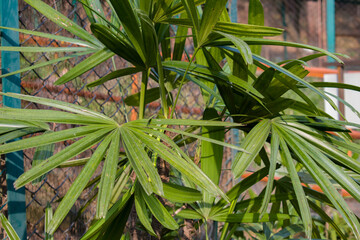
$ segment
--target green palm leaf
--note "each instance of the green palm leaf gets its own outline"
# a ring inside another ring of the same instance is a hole
[[[152,236],[156,236],[156,234],[153,229],[151,225],[151,222],[149,218],[145,201],[143,195],[142,197],[142,193],[141,189],[135,191],[135,204],[137,215],[140,221],[145,228]],[[141,186],[138,186],[139,189]]]
[[[111,197],[113,190],[119,156],[120,134],[120,130],[115,130],[108,150],[103,169],[102,171],[97,202],[96,218],[102,218],[106,216],[110,203]]]
[[[198,43],[200,46],[205,42],[207,38],[214,28],[219,19],[222,12],[222,11],[218,9],[223,9],[226,5],[227,1],[225,0],[207,0],[205,4],[205,6],[201,20],[199,30]]]
[[[163,189],[161,180],[152,162],[144,148],[145,147],[138,137],[131,131],[129,129],[122,127],[120,130],[125,151],[136,174],[139,181],[143,187],[146,193],[149,195],[154,192],[159,195],[163,195]]]
[[[74,38],[65,37],[53,34],[45,33],[31,30],[12,28],[0,26],[0,29],[5,29],[14,31],[25,34],[34,36],[38,36],[41,37],[65,42],[70,43],[81,46],[86,47],[97,49],[100,46],[94,45],[92,43]]]
[[[255,159],[261,149],[264,145],[270,132],[271,124],[271,120],[263,120],[255,126],[249,133],[245,138],[243,143],[239,146],[246,150],[250,154],[241,152],[237,153],[232,163],[232,169],[233,173],[236,178],[240,177],[243,173],[249,166],[251,162]]]
[[[111,122],[116,125],[116,122],[110,118],[102,114],[89,109],[89,108],[82,107],[78,105],[60,101],[44,98],[38,97],[19,94],[13,93],[0,93],[0,95],[5,96],[12,97],[44,105],[56,108],[70,112],[80,114],[86,116],[90,116],[97,117],[103,120],[101,121],[107,120],[107,122]]]
[[[331,202],[341,214],[344,218],[347,223],[351,228],[357,238],[360,237],[359,233],[360,231],[360,225],[357,219],[351,210],[350,210],[345,201],[340,195],[327,177],[314,161],[308,154],[306,148],[299,138],[299,137],[286,131],[281,130],[281,134],[286,142],[291,148],[299,158],[307,170],[317,182]]]
[[[84,73],[88,71],[97,66],[103,62],[114,56],[114,53],[110,51],[107,49],[102,49],[95,53],[91,56],[87,58],[83,61],[78,64],[65,74],[58,79],[55,83],[55,85],[58,85],[63,84],[72,80]]]
[[[42,1],[40,0],[25,0],[27,3],[37,10],[42,14],[62,28],[66,29],[68,31],[76,36],[97,46],[101,46],[101,43],[93,36],[84,29],[51,7]]]
[[[102,143],[98,147],[81,172],[71,186],[67,192],[65,196],[56,210],[52,219],[48,227],[48,234],[54,234],[55,230],[59,227],[61,223],[68,213],[77,199],[80,195],[97,168],[104,156],[109,145],[114,139],[114,132],[107,134]]]
[[[17,234],[13,227],[7,219],[1,212],[0,215],[0,219],[2,226],[5,230],[10,240],[20,240],[20,238]]]
[[[143,62],[146,62],[146,57],[145,46],[143,40],[143,38],[140,26],[141,26],[138,18],[134,10],[131,6],[130,2],[127,0],[118,1],[116,0],[110,0],[111,3],[115,10],[118,17],[119,18],[126,33],[137,52],[140,56]]]
[[[223,156],[223,147],[220,145],[205,141],[201,141],[201,169],[214,183],[218,185],[220,180]],[[224,128],[218,127],[202,127],[203,136],[220,141],[224,141]],[[204,192],[202,212],[205,217],[208,216],[215,198],[206,192]],[[210,119],[215,119],[219,117],[215,109],[211,108],[207,108],[204,112],[203,117],[205,120]]]
[[[190,179],[193,182],[206,191],[215,196],[219,195],[223,197],[226,201],[227,199],[225,194],[202,172],[192,160],[187,157],[186,159],[182,158],[184,155],[179,156],[178,152],[172,149],[167,147],[163,144],[157,141],[153,138],[136,129],[131,129],[145,145],[150,149],[157,154],[162,158],[169,163],[180,172]]]
[[[312,218],[311,216],[309,204],[302,187],[301,182],[297,173],[297,171],[289,150],[286,144],[282,138],[280,141],[281,152],[281,156],[283,160],[286,164],[295,192],[299,206],[300,211],[302,220],[304,225],[306,234],[308,237],[312,236]],[[272,128],[275,130],[276,132],[276,128]]]
[[[156,219],[165,227],[172,230],[175,230],[179,228],[179,226],[173,218],[159,200],[153,195],[147,195],[144,190],[140,187],[141,197],[143,198],[147,206]]]
[[[221,222],[238,223],[251,223],[268,222],[284,220],[293,218],[293,217],[287,214],[279,214],[281,213],[273,214],[264,214],[260,219],[260,214],[256,213],[246,213],[244,214],[220,214],[213,216],[210,217],[212,220]]]
[[[105,128],[100,130],[99,130],[90,134],[61,151],[41,163],[33,168],[32,168],[20,176],[15,182],[15,187],[19,188],[32,181],[36,179],[55,168],[64,162],[76,156],[94,145],[103,139],[103,137],[107,135],[113,128]],[[47,138],[50,134],[47,134]]]

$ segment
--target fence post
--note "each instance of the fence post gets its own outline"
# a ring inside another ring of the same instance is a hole
[[[326,3],[326,19],[327,39],[327,50],[333,53],[336,49],[336,35],[335,16],[335,0],[327,0]],[[333,62],[334,60],[330,57],[328,57],[328,62]]]
[[[237,8],[238,4],[238,0],[233,0],[231,1],[230,14],[231,22],[237,23],[238,14],[238,10]]]
[[[7,187],[8,209],[8,216],[10,223],[11,223],[21,239],[26,240],[26,212],[25,189],[15,190],[13,185],[15,181],[24,171],[23,152],[19,151],[14,153],[6,154],[5,158],[6,162],[6,175]],[[0,0],[1,26],[16,28],[19,28],[18,0]],[[12,72],[18,70],[20,67],[20,56],[18,52],[13,52],[1,51],[1,65],[2,73]],[[2,92],[9,92],[20,93],[20,75],[14,75],[2,79]],[[6,30],[1,30],[1,46],[19,46],[19,35],[17,32]],[[21,108],[21,100],[7,97],[3,97],[3,106],[15,108]]]

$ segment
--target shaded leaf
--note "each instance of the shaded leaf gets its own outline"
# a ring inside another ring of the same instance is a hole
[[[160,88],[156,87],[157,88],[152,88],[147,90],[145,98],[145,104],[146,104],[150,103],[159,99],[160,95]],[[140,100],[140,93],[136,93],[136,94],[131,95],[124,99],[124,102],[129,106],[139,106]]]
[[[142,192],[141,189],[138,189],[142,186],[137,186],[138,191],[137,189],[135,192],[135,204],[137,217],[138,217],[141,223],[149,233],[153,236],[157,236],[153,229],[151,225],[151,222],[148,215],[146,204],[144,198],[141,193]]]
[[[113,133],[107,135],[101,144],[98,147],[94,153],[70,187],[65,196],[62,200],[57,208],[51,221],[48,228],[48,234],[54,234],[54,233],[60,225],[84,189],[86,185],[96,170],[101,161],[104,156],[109,145],[113,139]]]
[[[164,197],[165,198],[173,202],[180,203],[191,203],[202,200],[202,194],[198,190],[191,188],[178,185],[170,183],[163,183]]]
[[[125,0],[121,1],[114,0],[110,0],[111,3],[115,10],[117,15],[120,20],[125,31],[130,41],[133,45],[135,47],[136,51],[140,56],[143,62],[146,62],[145,52],[145,48],[139,20],[136,14],[129,1]]]
[[[202,140],[201,143],[201,169],[214,183],[218,185],[220,179],[223,156],[223,146],[213,143]],[[203,136],[209,138],[214,139],[220,141],[224,141],[224,129],[220,127],[202,127]],[[210,207],[213,203],[215,198],[204,191],[202,213],[203,211],[204,216],[208,216],[210,211]],[[208,108],[204,110],[203,119],[208,120],[215,119],[219,118],[219,116],[214,108]]]
[[[32,167],[34,167],[39,164],[43,161],[49,158],[53,155],[54,151],[55,145],[54,143],[50,144],[37,147],[35,152],[33,156]],[[45,177],[45,175],[44,175],[39,178],[32,181],[32,184],[35,184],[41,182]],[[44,134],[51,133],[49,132],[45,132]]]
[[[209,217],[213,220],[221,222],[240,223],[257,223],[261,222],[278,221],[283,220],[290,219],[293,217],[291,216],[292,215],[276,213],[278,214],[264,214],[260,219],[260,214],[256,213],[247,213],[243,214],[221,214]]]
[[[102,218],[93,222],[87,231],[82,237],[81,240],[87,240],[92,239],[102,233],[102,235],[111,224],[119,215],[125,209],[131,208],[134,200],[132,193],[131,195],[131,190],[128,190],[109,210],[105,218]],[[127,204],[131,202],[130,206]]]
[[[113,79],[125,76],[130,75],[137,73],[143,69],[141,68],[132,67],[128,68],[120,69],[110,73],[107,75],[95,81],[88,84],[87,83],[87,87],[94,87],[102,84]]]
[[[173,218],[159,200],[153,195],[147,195],[143,189],[141,188],[142,189],[141,194],[147,206],[156,219],[165,227],[171,230],[175,230],[179,228],[179,226]]]
[[[241,152],[237,153],[232,163],[232,169],[235,179],[241,176],[245,170],[249,167],[250,163],[254,160],[265,143],[270,131],[271,125],[271,120],[263,120],[255,126],[249,133],[245,138],[241,144],[240,147],[246,150],[250,154]]]

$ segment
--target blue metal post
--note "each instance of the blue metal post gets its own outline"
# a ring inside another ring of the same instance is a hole
[[[235,0],[232,0],[231,5],[231,10],[230,14],[231,18],[231,22],[237,22],[237,2],[239,1]],[[239,130],[234,128],[233,130],[232,128],[232,136],[231,143],[237,146],[239,146],[240,138],[239,133],[240,135],[240,131]],[[231,158],[226,160],[225,164],[226,166],[234,159],[237,152],[235,149],[232,149],[231,152]],[[228,181],[227,183],[229,183]]]
[[[232,22],[236,23],[237,21],[238,14],[237,3],[239,1],[235,0],[233,0],[231,1],[230,14],[231,22]]]
[[[25,189],[15,190],[13,185],[15,181],[24,171],[23,152],[19,151],[10,154],[6,154],[6,171],[7,187],[8,209],[8,214],[9,220],[21,239],[26,239],[26,212]],[[17,28],[19,27],[18,0],[0,0],[1,24],[3,26]],[[2,73],[12,72],[18,70],[20,67],[20,56],[18,52],[11,52],[1,51],[1,65]],[[20,75],[16,75],[8,77],[2,79],[2,91],[7,92],[20,93]],[[6,30],[1,30],[1,46],[19,46],[19,35],[17,32]],[[7,97],[3,97],[3,106],[15,108],[21,108],[21,100]]]
[[[237,22],[237,8],[238,4],[236,3],[239,1],[235,0],[232,0],[231,3],[231,7],[230,12],[231,22]],[[237,145],[239,145],[239,130],[234,128],[233,130],[232,128],[232,144]],[[226,166],[234,158],[237,152],[236,150],[232,149],[231,159],[228,159],[226,162]]]
[[[327,0],[326,3],[326,19],[327,39],[327,47],[328,51],[333,52],[337,51],[336,50],[336,33],[335,14],[335,0]],[[328,57],[328,62],[334,62],[334,60],[332,58]]]

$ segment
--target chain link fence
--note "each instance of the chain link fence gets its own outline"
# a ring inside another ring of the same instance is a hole
[[[60,86],[55,86],[54,82],[78,63],[82,61],[84,57],[79,57],[24,73],[21,77],[22,93],[34,96],[44,97],[81,105],[102,113],[115,119],[120,123],[137,119],[137,108],[128,106],[123,102],[126,97],[139,91],[141,76],[135,75],[114,80],[94,88],[87,88],[87,84],[117,69],[126,67],[126,63],[119,58],[115,58],[104,63],[70,82]],[[44,239],[44,216],[45,208],[49,203],[54,210],[80,171],[81,167],[59,168],[49,173],[41,183],[34,185],[30,184],[26,186],[26,191],[28,239]],[[91,185],[79,198],[55,235],[55,239],[78,239],[86,230],[94,217],[96,206],[94,199],[97,189]],[[21,28],[72,37],[68,32],[54,24],[24,2],[19,0],[20,17],[19,21]],[[180,98],[176,113],[179,118],[201,118],[203,110],[200,95],[200,89],[191,84],[184,86],[183,93]],[[49,0],[44,1],[89,31],[89,24],[84,9],[75,0]],[[21,68],[53,59],[64,57],[68,54],[58,53],[23,53],[21,57]],[[25,35],[20,35],[21,46],[27,46],[58,47],[69,46],[62,42]],[[160,102],[153,102],[147,106],[145,114],[152,117],[160,108]],[[26,150],[25,155],[25,170],[30,168],[35,150]],[[45,108],[42,106],[31,103],[25,103],[23,108]],[[61,145],[57,145],[54,152],[58,152],[72,142],[65,142]],[[52,130],[60,130],[71,127],[63,125],[55,125]],[[77,157],[81,158],[90,156],[90,150]],[[188,146],[188,151],[194,154],[195,146]],[[149,88],[156,87],[156,83],[150,81]],[[98,169],[95,176],[100,174],[102,169]],[[105,10],[110,11],[104,4]]]
[[[81,105],[102,113],[115,119],[120,123],[137,119],[137,109],[124,104],[124,99],[128,96],[138,92],[141,76],[135,75],[110,81],[103,85],[93,88],[86,87],[87,84],[117,69],[125,67],[127,63],[117,58],[108,61],[77,78],[73,81],[60,86],[55,86],[54,82],[78,63],[82,61],[84,57],[77,57],[52,65],[23,73],[21,79],[22,92],[29,95],[49,98]],[[277,39],[299,42],[326,48],[325,1],[297,0],[262,0],[266,16],[265,25],[274,27],[285,28],[285,33]],[[48,203],[55,209],[80,171],[81,167],[59,168],[49,173],[42,182],[34,185],[30,184],[26,186],[26,196],[28,239],[44,239],[44,210]],[[359,49],[360,43],[358,33],[360,22],[360,9],[358,1],[337,1],[337,35],[338,51],[360,58],[359,52],[353,49]],[[55,239],[78,239],[84,233],[91,222],[95,213],[96,204],[93,200],[97,189],[91,185],[80,197],[55,235]],[[19,0],[19,22],[21,28],[72,37],[68,32],[54,24],[23,1]],[[176,113],[179,118],[186,118],[201,119],[203,107],[200,89],[192,84],[188,84],[183,87],[182,95]],[[84,10],[76,0],[43,0],[48,4],[79,24],[89,31],[89,24]],[[276,61],[308,55],[309,51],[290,48],[266,46],[263,50],[263,55],[272,60]],[[21,68],[66,56],[64,53],[22,53],[21,58]],[[69,46],[62,42],[20,34],[20,40],[21,46]],[[226,150],[221,184],[223,188],[229,189],[233,184],[234,180],[229,169],[231,165],[231,159],[233,154],[230,150]],[[6,210],[6,190],[4,161],[1,161],[0,167],[1,175],[0,179],[1,189],[1,209]],[[238,0],[238,22],[247,23],[248,0]],[[26,150],[24,154],[25,170],[31,168],[32,160],[35,150]],[[153,115],[160,107],[160,102],[154,102],[148,105],[146,112],[147,116]],[[227,141],[233,143],[239,140],[237,135],[229,131],[226,136]],[[23,103],[23,108],[45,108],[42,106],[31,103]],[[56,146],[55,152],[59,151],[72,142],[68,141]],[[59,130],[71,127],[67,125],[54,125],[52,130]],[[188,150],[192,155],[196,154],[196,146],[189,146]],[[324,60],[317,60],[310,63],[314,66],[320,66]],[[78,158],[90,156],[91,150],[81,154]],[[148,87],[156,87],[156,83],[150,82]],[[102,169],[98,169],[96,175],[100,173]],[[352,21],[346,16],[352,16]],[[353,44],[349,45],[349,38]]]
[[[30,95],[49,98],[81,105],[115,118],[120,122],[127,121],[127,117],[136,113],[133,109],[124,105],[123,98],[130,94],[134,84],[131,78],[118,80],[93,89],[86,88],[86,84],[105,75],[113,70],[115,65],[122,62],[118,61],[114,64],[110,60],[69,83],[59,86],[53,84],[57,79],[78,63],[82,61],[84,57],[78,57],[46,67],[27,72],[21,76],[23,92]],[[49,203],[54,210],[58,203],[65,194],[80,171],[81,167],[74,168],[58,168],[49,173],[42,182],[35,185],[31,184],[26,186],[27,229],[29,239],[44,239],[44,216],[45,208]],[[54,235],[55,239],[78,239],[88,227],[94,215],[95,208],[94,203],[89,201],[93,199],[97,189],[90,185],[79,198],[62,224]],[[19,21],[21,28],[72,37],[69,33],[51,22],[35,10],[22,1],[19,1],[20,7]],[[65,0],[63,1],[47,1],[47,3],[89,31],[89,25],[84,10],[78,7],[76,1]],[[21,54],[21,67],[30,66],[34,64],[66,56],[62,53],[42,53],[34,54]],[[67,46],[62,42],[24,35],[20,35],[20,42],[22,46],[52,46],[56,47]],[[25,171],[31,167],[32,158],[35,150],[28,150],[24,152]],[[25,103],[24,108],[42,108],[44,107],[31,103]],[[60,145],[56,145],[55,152],[59,151],[72,142],[65,142]],[[59,130],[72,127],[64,125],[55,125],[52,130]],[[78,158],[90,156],[91,151],[85,151]]]

